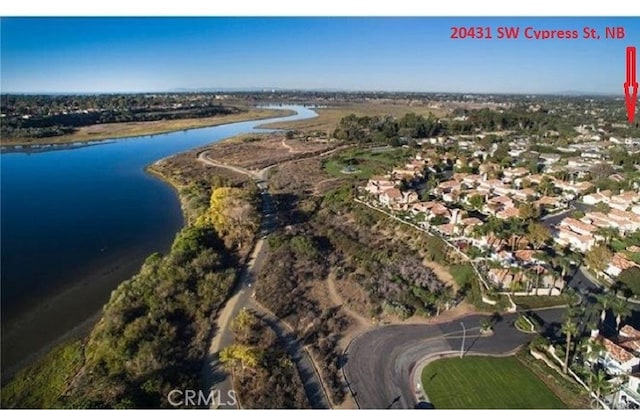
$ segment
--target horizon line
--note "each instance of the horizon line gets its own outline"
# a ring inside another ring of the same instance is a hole
[[[433,94],[466,95],[541,96],[571,96],[578,97],[582,96],[621,97],[624,93],[585,91],[573,90],[546,92],[500,91],[442,91],[406,90],[388,90],[324,88],[248,87],[233,87],[229,88],[221,87],[196,87],[194,88],[179,88],[159,90],[99,91],[101,90],[84,91],[13,91],[5,92],[0,90],[0,95],[101,95],[124,94],[153,94],[157,93],[172,94],[205,93],[223,92],[228,93],[250,93],[270,94],[278,92],[313,92],[336,93],[358,93],[405,94]]]

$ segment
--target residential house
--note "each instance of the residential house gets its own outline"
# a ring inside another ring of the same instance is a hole
[[[400,203],[402,199],[402,192],[397,188],[388,188],[382,192],[379,196],[379,201],[383,204],[389,206],[396,203]]]
[[[583,202],[590,205],[594,205],[600,202],[609,203],[610,197],[611,199],[612,194],[610,190],[606,190],[601,192],[598,190],[597,192],[592,194],[586,195],[583,198]]]
[[[502,171],[505,178],[508,178],[509,180],[513,180],[516,178],[520,178],[529,175],[529,171],[526,168],[522,167],[518,167],[516,168],[507,168]]]
[[[628,260],[624,254],[620,252],[616,252],[612,257],[604,271],[609,277],[614,278],[618,277],[621,272],[632,267],[638,266],[635,262]]]
[[[365,188],[366,191],[374,195],[380,195],[384,191],[388,189],[392,188],[396,185],[395,182],[390,180],[389,177],[381,176],[372,176],[369,180]]]
[[[613,401],[615,408],[626,409],[640,409],[640,374],[638,373],[629,375],[626,383],[622,384],[619,390],[615,394]]]
[[[554,235],[554,241],[562,245],[568,245],[574,249],[575,249],[585,252],[595,245],[596,239],[593,234],[597,227],[572,218],[564,218],[557,227],[557,230]]]
[[[497,212],[495,216],[500,219],[504,219],[517,218],[519,217],[519,210],[516,208],[512,207],[510,208],[506,208],[502,210]]]
[[[558,209],[562,207],[562,203],[561,198],[548,196],[544,196],[533,203],[541,209],[551,210]]]
[[[620,342],[624,343],[624,337],[618,337],[616,341],[601,336],[598,330],[592,330],[591,339],[599,341],[602,345],[604,349],[600,354],[597,360],[608,374],[613,375],[631,374],[637,371],[640,367],[640,358],[636,357],[633,352],[624,347],[619,344]]]

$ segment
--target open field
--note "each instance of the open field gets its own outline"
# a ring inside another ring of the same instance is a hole
[[[158,134],[190,129],[206,127],[230,123],[292,115],[293,111],[258,108],[249,108],[247,112],[229,115],[200,118],[169,120],[133,122],[99,124],[78,128],[73,134],[61,136],[36,139],[22,139],[0,140],[0,145],[29,145],[52,144],[61,144],[102,140],[106,139]]]
[[[384,174],[405,161],[411,156],[412,152],[406,148],[398,147],[386,150],[372,149],[352,149],[346,150],[334,156],[330,159],[326,161],[324,167],[327,173],[334,177],[341,178],[351,178],[359,180],[367,180],[373,175],[380,174]]]
[[[342,117],[351,114],[360,116],[367,115],[371,116],[376,115],[383,115],[402,116],[407,113],[412,112],[427,116],[430,112],[439,117],[448,113],[449,109],[437,107],[431,107],[422,104],[418,105],[411,105],[407,103],[402,104],[398,103],[394,104],[389,102],[383,103],[371,101],[367,103],[342,105],[316,109],[318,117],[306,120],[290,121],[265,126],[265,128],[290,129],[294,129],[304,133],[323,132],[330,135],[336,127]]]
[[[275,134],[248,134],[229,139],[203,148],[200,150],[209,149],[208,158],[227,164],[249,169],[259,169],[273,164],[307,155],[324,151],[336,147],[335,143],[329,143],[286,139],[283,135]]]
[[[461,359],[456,357],[438,360],[426,366],[422,375],[422,383],[431,403],[437,408],[565,408],[565,404],[532,372],[514,357],[497,358],[493,357],[475,357],[471,356]]]

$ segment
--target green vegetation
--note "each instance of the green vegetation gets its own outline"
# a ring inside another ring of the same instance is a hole
[[[574,133],[576,132],[567,127],[559,116],[550,116],[546,110],[531,112],[522,107],[518,107],[508,110],[500,111],[487,108],[469,110],[461,108],[454,109],[454,115],[467,117],[466,121],[449,121],[439,120],[431,114],[426,117],[412,113],[408,113],[398,119],[390,116],[358,116],[351,114],[342,118],[333,133],[334,138],[360,143],[383,142],[393,145],[410,144],[416,139],[462,133],[469,133],[476,129],[483,132],[513,130],[544,134],[548,129],[565,130]],[[494,143],[498,143],[498,149],[494,155],[494,159],[499,162],[508,157],[505,141],[495,135],[490,135],[482,141],[488,146]]]
[[[251,189],[213,187],[209,207],[199,199],[193,210],[204,214],[189,218],[191,223],[178,233],[170,251],[166,256],[155,254],[148,257],[139,273],[113,291],[110,300],[104,307],[102,317],[85,341],[55,350],[43,360],[21,373],[3,389],[3,404],[20,407],[168,407],[167,392],[173,389],[187,389],[199,385],[202,365],[213,317],[227,298],[236,278],[236,270],[239,264],[240,247],[250,242],[257,226],[254,207],[254,194]],[[200,198],[205,190],[193,186],[193,198]],[[34,377],[39,383],[32,383]]]
[[[512,296],[513,302],[524,310],[566,305],[570,305],[576,302],[575,296],[564,294],[557,296],[540,295],[536,296]]]
[[[525,315],[521,314],[520,314],[516,320],[514,324],[515,324],[515,327],[524,332],[535,332],[536,330],[536,326],[534,322],[529,318],[525,317]]]
[[[500,358],[486,357],[467,357],[462,359],[458,358],[448,358],[435,361],[426,366],[422,375],[422,383],[429,399],[436,408],[566,408],[565,404],[533,373],[513,357]]]
[[[235,339],[235,343],[222,350],[220,354],[222,364],[233,376],[234,388],[238,395],[243,408],[308,408],[309,406],[297,369],[292,359],[279,339],[274,330],[269,327],[268,322],[249,310],[242,309],[232,323]]]
[[[404,163],[411,155],[411,150],[400,148],[394,148],[389,150],[379,151],[368,149],[350,149],[336,155],[324,162],[324,168],[327,173],[334,177],[357,179],[358,180],[366,180],[372,176],[378,174],[383,174],[389,171],[394,167]],[[346,167],[350,167],[360,172],[346,174],[343,172]]]
[[[103,316],[92,332],[87,343],[83,376],[69,395],[68,405],[74,407],[126,406],[131,407],[166,407],[166,390],[172,388],[187,388],[198,383],[205,343],[210,327],[210,318],[224,302],[235,279],[234,260],[228,256],[223,245],[213,228],[187,227],[179,233],[169,254],[164,257],[156,253],[148,258],[138,275],[123,283],[113,292],[109,303],[105,306]]]
[[[631,295],[636,296],[640,296],[640,268],[636,267],[632,267],[623,271],[619,276],[618,280],[624,293],[626,291]]]
[[[469,286],[471,282],[475,279],[475,274],[472,266],[468,263],[464,264],[458,264],[450,266],[449,271],[455,281],[460,287]]]
[[[2,95],[1,110],[6,116],[1,123],[1,135],[8,139],[31,138],[37,139],[72,134],[77,128],[97,124],[152,121],[210,117],[220,115],[238,114],[244,111],[236,107],[224,106],[204,96],[177,94],[160,96],[139,94],[129,94],[119,95],[106,94],[102,95]]]
[[[196,222],[196,226],[212,226],[220,236],[225,239],[225,244],[229,249],[245,247],[253,238],[259,226],[259,216],[256,210],[256,191],[252,190],[221,186],[223,187],[217,187],[212,190],[209,207]]]
[[[528,349],[521,349],[516,355],[517,360],[532,372],[569,408],[579,409],[580,408],[590,408],[590,399],[586,391],[572,379],[563,375],[558,371],[552,369],[544,362],[535,358],[530,354]],[[531,344],[531,346],[536,343],[546,343],[546,341],[537,336]],[[513,408],[510,404],[508,407]]]
[[[1,408],[17,407],[38,408],[54,408],[63,406],[59,398],[65,393],[74,377],[81,367],[83,359],[83,345],[81,341],[73,341],[58,346],[33,365],[19,372],[6,386],[2,387],[1,396]]]

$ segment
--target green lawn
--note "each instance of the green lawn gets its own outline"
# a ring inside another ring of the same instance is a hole
[[[431,403],[437,408],[565,408],[566,406],[553,392],[549,390],[541,380],[514,357],[501,358],[470,356],[465,358],[448,358],[435,361],[430,364],[423,370],[422,383]]]
[[[533,309],[557,306],[570,304],[576,302],[577,298],[572,299],[569,295],[564,294],[557,296],[550,296],[541,294],[537,296],[534,295],[530,296],[512,296],[512,299],[516,305],[524,309]]]
[[[365,180],[376,174],[383,174],[389,171],[395,166],[400,166],[404,164],[411,155],[411,151],[398,147],[385,151],[379,152],[368,149],[351,149],[335,155],[324,164],[325,171],[334,177],[347,178],[351,178],[361,180]],[[348,174],[342,173],[343,169],[349,165],[359,172]]]

